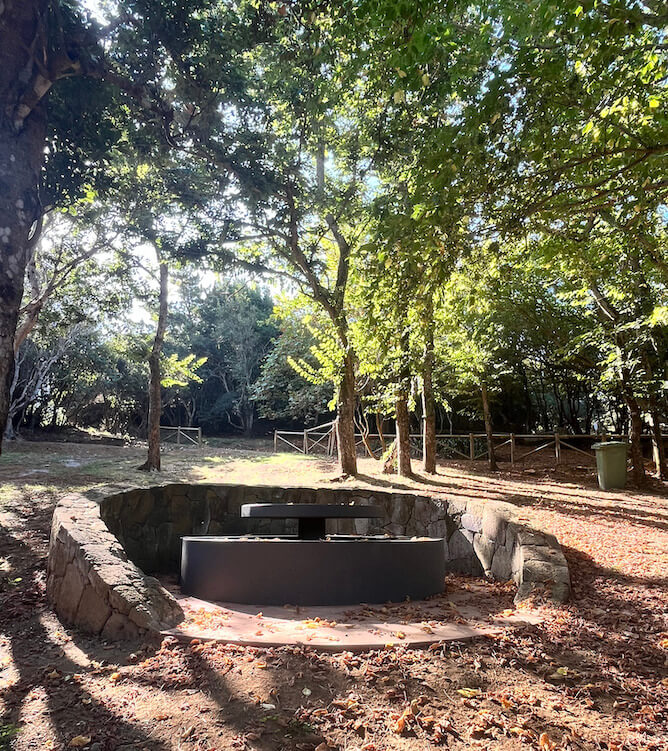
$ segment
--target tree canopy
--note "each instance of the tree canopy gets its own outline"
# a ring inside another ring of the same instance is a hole
[[[666,252],[668,124],[666,10],[660,2],[499,0],[477,3],[393,0],[340,2],[237,0],[218,2],[30,0],[0,10],[0,170],[1,190],[0,424],[9,419],[8,435],[26,425],[88,424],[124,432],[146,428],[146,357],[155,383],[162,381],[160,408],[166,419],[251,434],[262,420],[306,421],[335,412],[342,472],[356,473],[355,429],[373,413],[397,420],[400,471],[410,472],[410,421],[423,422],[425,468],[433,472],[436,422],[463,427],[484,421],[491,463],[493,426],[527,430],[630,430],[636,479],[644,477],[640,433],[648,427],[661,465],[661,427],[667,416],[668,256]],[[157,275],[148,253],[156,255],[161,273],[160,317],[151,323]]]

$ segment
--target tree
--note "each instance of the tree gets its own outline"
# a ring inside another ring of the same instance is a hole
[[[267,291],[257,287],[246,279],[224,281],[219,278],[205,293],[200,292],[198,278],[185,281],[186,294],[190,299],[175,307],[173,317],[176,338],[184,343],[177,351],[183,355],[191,351],[206,361],[198,371],[202,382],[192,386],[186,397],[192,404],[190,414],[197,412],[199,424],[213,431],[219,431],[231,427],[247,436],[253,435],[256,416],[256,407],[253,396],[255,384],[260,376],[262,364],[272,346],[272,340],[279,332],[270,319],[273,311],[273,301]],[[187,288],[194,283],[197,295],[190,295]]]
[[[316,338],[295,312],[284,311],[280,318],[280,331],[273,343],[273,347],[262,362],[259,378],[253,385],[251,396],[256,401],[260,415],[269,419],[301,421],[314,427],[322,418],[331,414],[330,404],[334,388],[334,384],[320,367],[321,355]]]
[[[490,403],[492,392],[498,389],[500,376],[509,370],[503,346],[507,340],[504,330],[504,316],[512,313],[506,309],[499,309],[495,304],[495,280],[499,274],[498,261],[494,258],[493,247],[484,249],[476,248],[464,266],[452,275],[446,286],[442,302],[437,314],[441,333],[439,347],[453,378],[453,389],[467,394],[478,405],[484,421],[489,469],[496,472],[497,465],[493,439],[493,427]]]
[[[161,375],[160,363],[167,326],[168,310],[168,286],[169,274],[167,262],[162,253],[159,242],[156,238],[154,246],[158,268],[159,278],[158,311],[156,331],[148,358],[149,370],[149,383],[148,387],[149,399],[148,426],[148,454],[146,462],[138,468],[148,471],[161,470],[160,441],[160,420],[162,412]]]

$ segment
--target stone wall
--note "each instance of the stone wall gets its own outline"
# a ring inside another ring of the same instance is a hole
[[[378,534],[443,537],[447,570],[517,582],[517,600],[524,599],[539,588],[557,601],[566,601],[571,591],[567,564],[556,538],[519,523],[514,506],[498,502],[448,501],[415,494],[348,488],[299,488],[260,486],[167,484],[146,489],[128,488],[106,488],[83,495],[73,494],[63,499],[55,511],[49,555],[48,592],[62,620],[99,634],[131,636],[142,630],[158,630],[174,624],[183,616],[176,602],[149,574],[179,572],[181,537],[187,535],[283,534],[296,532],[295,521],[248,519],[240,518],[241,504],[258,502],[351,503],[381,505],[385,510],[385,519],[328,520],[328,533]]]
[[[145,575],[127,556],[122,546],[100,517],[100,508],[105,504],[106,494],[92,492],[85,495],[71,494],[61,499],[54,512],[47,565],[47,594],[61,620],[79,627],[84,631],[112,639],[131,639],[147,632],[153,632],[172,627],[183,619],[183,614],[174,597],[165,590],[156,579]]]

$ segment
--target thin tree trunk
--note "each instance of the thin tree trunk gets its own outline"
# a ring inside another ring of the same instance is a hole
[[[147,460],[139,469],[149,471],[153,470],[160,471],[161,467],[160,444],[160,420],[162,410],[160,360],[167,324],[168,310],[168,265],[162,258],[159,247],[155,245],[156,253],[159,266],[160,289],[159,294],[159,312],[156,333],[149,358],[149,402],[148,425],[148,453]]]
[[[661,421],[658,408],[656,402],[656,397],[652,396],[650,399],[650,411],[652,438],[653,455],[655,464],[656,474],[658,478],[663,480],[668,479],[668,466],[666,460],[666,453],[664,441],[661,432]]]
[[[357,475],[357,462],[355,436],[355,425],[354,420],[356,400],[354,353],[349,349],[345,355],[344,359],[342,379],[338,389],[336,426],[338,455],[341,472],[345,475]]]
[[[489,404],[487,385],[483,382],[481,385],[481,393],[485,427],[488,458],[488,463],[490,471],[497,471],[497,466],[493,441],[493,429],[490,409]]]
[[[396,412],[396,435],[397,457],[397,471],[400,476],[410,477],[412,474],[410,451],[410,418],[408,408],[408,394],[403,390],[398,393],[395,406]]]
[[[422,403],[423,407],[423,459],[425,473],[436,474],[436,420],[433,387],[434,335],[433,322],[433,306],[430,305],[426,313],[427,319],[427,332],[425,346],[423,369]]]
[[[382,449],[381,450],[383,455],[387,450],[387,446],[385,438],[383,431],[383,421],[379,413],[377,411],[375,414],[375,419],[377,431],[381,445]]]
[[[29,99],[37,102],[29,108],[25,101],[32,96],[31,87],[37,87],[37,71],[31,50],[47,48],[39,20],[47,15],[48,0],[24,0],[20,2],[4,3],[0,17],[0,447],[10,407],[10,388],[14,374],[14,342],[30,243],[30,234],[43,213],[38,191],[43,162],[46,133],[46,118],[38,97]]]
[[[665,447],[661,433],[661,418],[656,393],[653,387],[654,374],[650,359],[646,350],[643,348],[643,364],[649,383],[648,406],[650,421],[653,457],[655,465],[655,470],[657,478],[662,479],[668,479],[668,467],[666,461],[666,454]]]
[[[366,415],[363,411],[360,411],[360,417],[356,421],[356,425],[359,429],[362,441],[367,453],[372,459],[378,459],[369,441],[369,430],[368,421]]]

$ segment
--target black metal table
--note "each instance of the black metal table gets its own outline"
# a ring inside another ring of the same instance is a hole
[[[377,506],[342,504],[328,504],[288,503],[284,504],[264,503],[256,504],[245,504],[241,506],[241,516],[247,518],[294,519],[298,520],[298,529],[297,538],[303,540],[314,540],[323,539],[326,535],[326,519],[357,518],[382,518],[384,514],[383,509]]]
[[[326,535],[326,519],[382,518],[386,514],[378,506],[337,504],[329,505],[295,503],[281,504],[258,503],[241,505],[241,517],[260,519],[298,519],[298,535],[264,536],[183,536],[182,541],[181,592],[204,599],[258,605],[350,605],[358,603],[400,602],[406,598],[421,599],[443,590],[445,570],[443,538],[393,538],[386,536]]]

